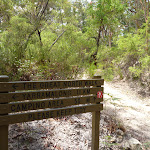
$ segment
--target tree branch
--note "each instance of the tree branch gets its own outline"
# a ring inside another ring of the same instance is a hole
[[[37,30],[38,32],[38,34],[41,46],[43,45],[41,37],[41,31]]]
[[[93,38],[97,41],[97,37],[90,37]]]
[[[30,38],[36,31],[40,31],[38,30],[38,26],[35,27],[35,29],[29,34],[25,42],[20,47],[21,48],[24,45],[24,51],[26,49],[28,42]],[[44,13],[48,5],[49,0],[47,0],[47,2],[40,16],[39,19],[37,18],[37,20],[39,20],[40,22],[41,18]],[[39,35],[39,32],[38,32]],[[40,35],[39,38],[40,38]],[[24,44],[25,44],[25,45]]]
[[[52,44],[50,47],[49,52],[51,49],[59,39],[64,33],[66,30],[64,30],[57,38]]]
[[[50,0],[47,0],[46,4],[39,18],[40,21],[41,19],[41,18],[45,11],[48,5],[49,1]]]
[[[127,10],[131,11],[129,12],[136,13],[136,11],[129,9]]]
[[[25,44],[23,49],[25,50],[27,46],[28,42],[30,38],[34,33],[37,29],[37,28],[31,32],[28,36],[26,40],[27,41],[23,43],[20,47],[24,46],[22,45]]]

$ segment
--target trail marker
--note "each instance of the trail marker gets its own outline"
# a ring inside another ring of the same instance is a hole
[[[100,111],[103,110],[103,106],[101,103],[103,100],[103,87],[100,87],[104,84],[104,80],[99,78],[87,80],[68,80],[34,81],[26,81],[8,82],[8,76],[0,76],[0,150],[8,150],[8,128],[9,124],[12,124],[32,121],[59,117],[81,113],[92,112],[92,150],[98,150],[99,146],[99,129]]]
[[[103,92],[102,91],[98,91],[97,94],[97,98],[102,98],[103,96]]]

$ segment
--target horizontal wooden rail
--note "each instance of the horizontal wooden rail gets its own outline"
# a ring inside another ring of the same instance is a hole
[[[62,98],[53,99],[41,100],[37,100],[26,102],[19,102],[4,104],[0,104],[0,114],[8,113],[12,113],[22,111],[35,110],[39,109],[52,108],[59,108],[73,105],[86,104],[100,102],[102,102],[102,98],[97,98],[97,96],[95,95],[91,95],[89,96],[81,96],[83,97],[79,96],[78,97]]]
[[[72,107],[63,108],[49,109],[41,111],[30,112],[26,113],[13,114],[2,116],[0,116],[0,126],[3,125],[7,125],[17,123],[32,121],[37,120],[52,118],[60,117],[70,115],[84,113],[89,112],[98,111],[102,110],[102,104],[90,104],[92,105],[87,105],[75,107],[74,106]]]
[[[103,88],[101,87],[93,87],[91,88],[84,88],[68,89],[62,89],[48,90],[36,91],[24,92],[20,92],[4,93],[0,93],[0,103],[9,102],[21,101],[30,100],[43,99],[52,98],[65,97],[81,95],[85,95],[94,94],[98,92],[96,91],[103,91]]]
[[[6,90],[11,92],[15,91],[24,90],[32,90],[45,89],[62,88],[79,87],[83,87],[87,86],[85,87],[94,86],[99,86],[104,84],[104,80],[102,79],[93,79],[89,80],[56,80],[52,81],[54,80],[46,81],[24,81],[8,82],[1,82],[0,85],[0,92]]]

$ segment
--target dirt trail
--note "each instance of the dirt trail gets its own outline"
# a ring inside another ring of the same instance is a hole
[[[127,83],[118,81],[120,82],[109,83],[105,83],[104,88],[104,108],[106,112],[117,117],[117,119],[123,120],[122,121],[127,130],[133,137],[137,139],[141,142],[144,143],[149,142],[150,144],[150,97],[146,98],[140,97],[141,96],[137,94],[136,89],[130,88]]]

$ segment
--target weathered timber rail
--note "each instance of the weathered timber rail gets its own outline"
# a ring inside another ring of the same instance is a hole
[[[84,113],[88,112],[92,112],[92,150],[98,150],[99,146],[99,131],[100,111],[103,110],[103,106],[101,103],[103,100],[103,89],[102,85],[104,84],[104,80],[97,77],[95,79],[85,80],[62,80],[40,81],[24,81],[8,82],[8,76],[0,76],[0,149],[4,150],[8,150],[8,128],[9,124],[12,124],[32,121],[37,120],[60,117],[70,115]]]

